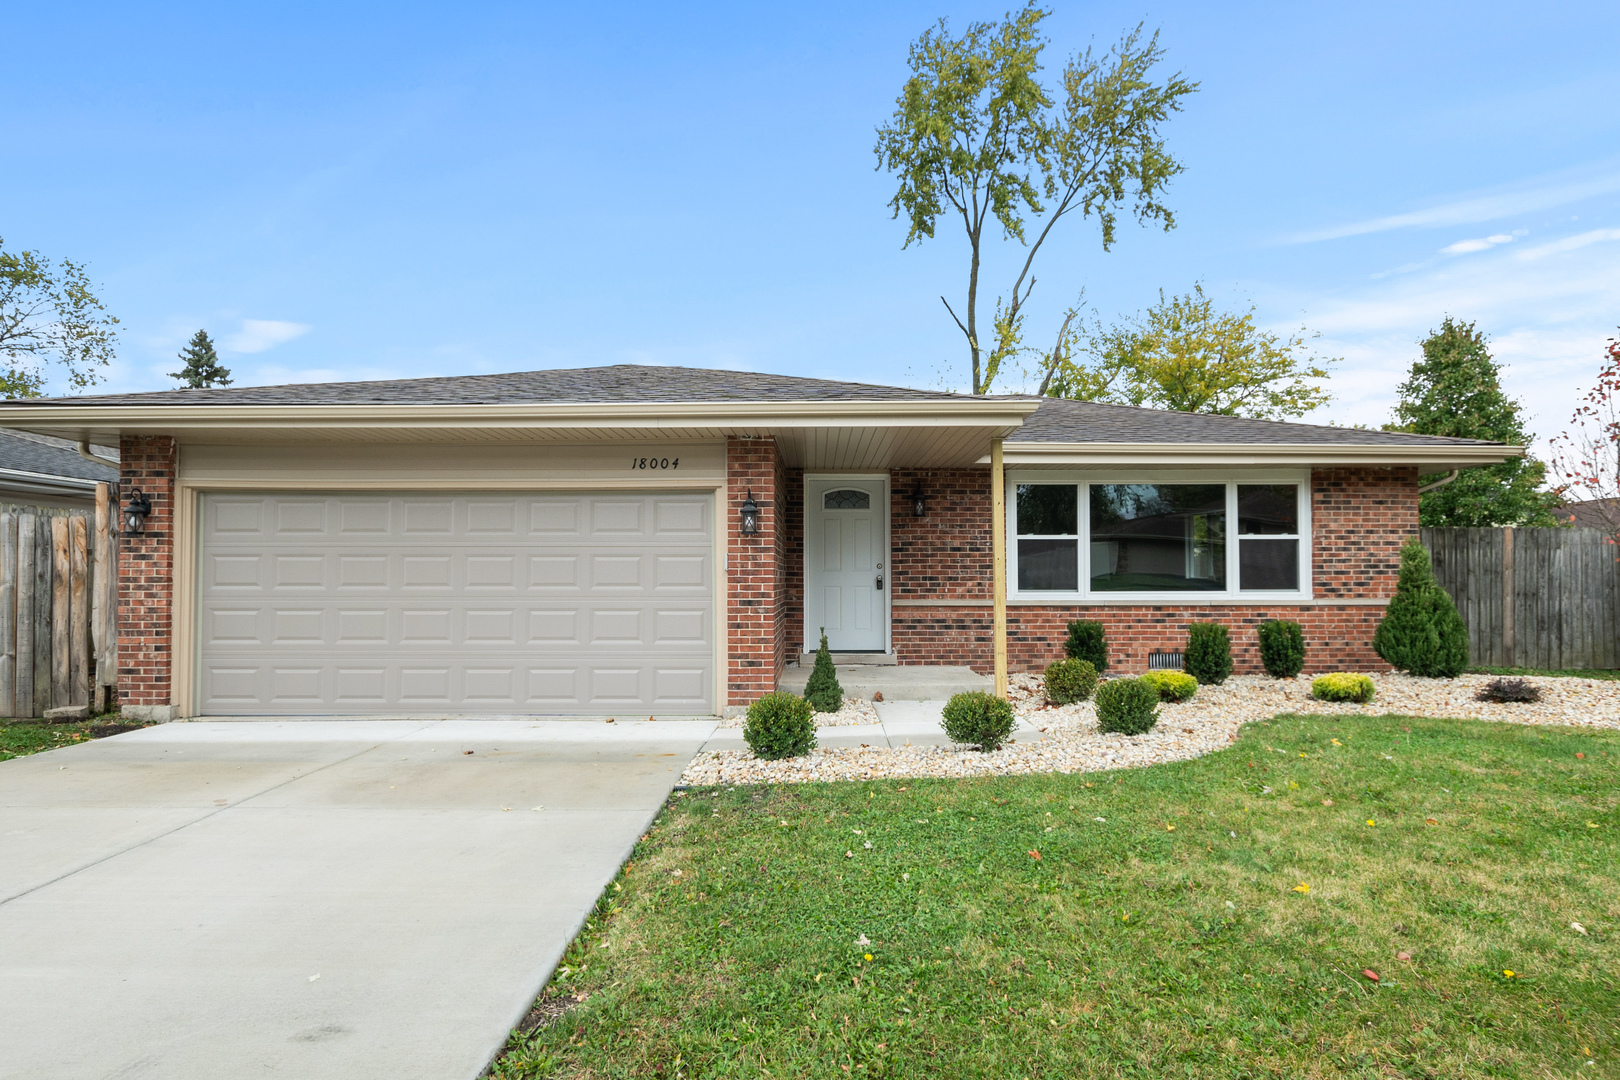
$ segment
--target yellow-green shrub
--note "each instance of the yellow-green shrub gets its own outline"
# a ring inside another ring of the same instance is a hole
[[[1191,699],[1196,693],[1198,686],[1197,679],[1188,673],[1166,670],[1148,671],[1139,678],[1153,685],[1162,701],[1179,702]]]
[[[1312,681],[1312,695],[1319,700],[1341,702],[1366,703],[1373,698],[1375,691],[1374,683],[1369,676],[1357,673],[1332,673],[1318,676]]]

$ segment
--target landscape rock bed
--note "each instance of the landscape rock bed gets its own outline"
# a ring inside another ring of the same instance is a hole
[[[880,721],[873,703],[864,699],[845,697],[843,706],[835,713],[814,713],[813,720],[817,727],[865,725],[874,725]],[[738,715],[723,719],[718,726],[722,728],[740,729],[746,726],[746,715]]]
[[[1202,686],[1190,702],[1160,705],[1160,719],[1152,730],[1136,737],[1100,733],[1090,701],[1059,707],[1047,705],[1038,676],[1012,675],[1008,694],[1020,719],[1043,732],[1038,741],[1011,744],[990,754],[963,748],[924,746],[819,749],[802,758],[764,761],[743,750],[701,752],[681,777],[689,785],[817,782],[924,777],[948,778],[1057,772],[1068,773],[1136,767],[1198,757],[1233,743],[1242,724],[1287,712],[1371,716],[1391,714],[1620,729],[1620,681],[1531,677],[1543,694],[1539,703],[1495,704],[1474,699],[1491,676],[1465,675],[1453,680],[1417,678],[1398,674],[1376,675],[1377,696],[1367,705],[1320,702],[1310,697],[1310,676],[1281,681],[1264,676],[1235,676],[1220,686]],[[878,715],[869,702],[849,698],[837,714],[816,714],[818,726],[876,723]],[[725,726],[742,727],[742,717]]]

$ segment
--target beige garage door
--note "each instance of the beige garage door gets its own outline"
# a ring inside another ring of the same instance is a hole
[[[198,700],[205,715],[653,714],[714,712],[714,590],[712,494],[248,494],[204,495],[199,556]]]

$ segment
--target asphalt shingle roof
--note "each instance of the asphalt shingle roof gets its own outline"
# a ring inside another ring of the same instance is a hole
[[[62,476],[102,482],[112,482],[119,479],[118,470],[85,460],[72,448],[45,442],[0,429],[0,468],[54,476]]]
[[[1168,411],[1102,403],[1045,398],[1037,411],[1026,420],[1020,429],[1007,437],[1007,443],[1169,443],[1244,444],[1407,445],[1481,445],[1476,440],[1239,417]]]

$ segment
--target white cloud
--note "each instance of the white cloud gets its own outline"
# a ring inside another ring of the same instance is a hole
[[[1522,260],[1534,260],[1543,258],[1549,255],[1562,253],[1578,249],[1594,243],[1610,240],[1620,240],[1620,229],[1598,229],[1521,251],[1516,256]]]
[[[312,329],[311,325],[284,321],[243,319],[241,331],[222,339],[221,343],[225,349],[232,352],[249,354],[262,352],[306,334]]]
[[[1474,224],[1574,203],[1599,195],[1620,191],[1620,174],[1611,174],[1590,180],[1547,184],[1524,190],[1470,197],[1421,210],[1303,232],[1283,238],[1284,243],[1307,243],[1369,234],[1404,228],[1422,228]]]
[[[1510,234],[1496,234],[1489,237],[1460,241],[1441,249],[1441,254],[1463,254],[1487,250],[1498,245],[1512,242],[1516,238]]]

